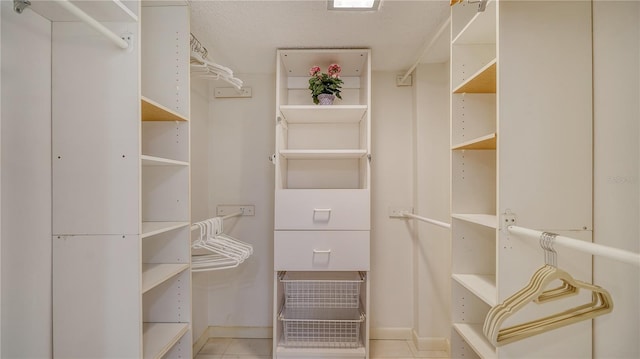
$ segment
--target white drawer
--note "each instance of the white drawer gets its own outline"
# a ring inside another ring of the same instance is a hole
[[[320,270],[350,271],[355,270],[368,271],[370,266],[370,231],[276,231],[274,235],[274,264],[275,270],[305,271]]]
[[[278,190],[275,194],[275,221],[274,225],[276,230],[370,230],[370,207],[369,190],[359,189],[324,189],[320,190],[314,189],[297,189],[293,190]]]

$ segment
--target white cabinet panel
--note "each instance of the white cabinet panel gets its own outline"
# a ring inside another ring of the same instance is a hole
[[[337,189],[327,190],[319,190],[284,190],[276,191],[275,200],[275,230],[293,230],[297,229],[316,230],[370,230],[370,199],[368,190],[341,190]]]
[[[369,260],[370,248],[368,231],[276,231],[274,235],[274,265],[276,270],[304,271],[308,270],[361,271],[368,271],[370,266]]]

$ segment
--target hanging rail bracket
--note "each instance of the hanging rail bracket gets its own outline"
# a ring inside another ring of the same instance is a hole
[[[28,0],[14,0],[14,11],[19,14],[22,14],[25,8],[31,6],[31,2]]]

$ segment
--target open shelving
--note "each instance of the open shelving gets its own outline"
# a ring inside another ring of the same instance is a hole
[[[143,323],[143,338],[144,343],[143,354],[143,359],[157,359],[161,358],[170,351],[173,346],[188,332],[190,326],[186,323]]]

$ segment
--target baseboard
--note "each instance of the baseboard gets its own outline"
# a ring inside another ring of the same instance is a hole
[[[412,328],[370,328],[370,339],[377,340],[411,340],[412,336]]]
[[[234,338],[271,339],[272,337],[272,327],[243,327],[210,326],[208,329],[208,338]]]
[[[449,353],[449,342],[447,338],[431,337],[418,337],[417,333],[412,329],[412,341],[418,351],[444,351]]]
[[[202,349],[210,337],[209,335],[209,331],[205,329],[195,343],[193,343],[193,357],[195,358],[196,354]]]

